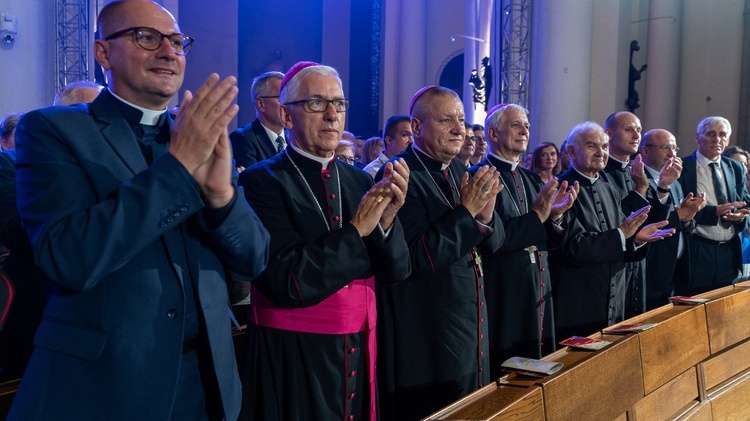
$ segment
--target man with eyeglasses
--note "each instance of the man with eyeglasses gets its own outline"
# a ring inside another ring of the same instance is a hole
[[[109,85],[92,103],[31,111],[18,127],[18,210],[33,246],[37,265],[50,277],[54,287],[35,339],[36,347],[10,411],[10,420],[73,419],[236,419],[240,410],[241,390],[231,337],[226,278],[249,282],[266,266],[269,235],[232,181],[233,168],[227,126],[238,110],[231,104],[237,93],[234,76],[221,81],[214,73],[194,94],[186,90],[175,120],[167,112],[168,101],[180,90],[192,39],[181,33],[172,15],[160,5],[146,0],[112,1],[102,9],[97,23],[104,38],[95,40],[94,55],[107,74]]]
[[[240,185],[246,186],[245,195],[271,234],[270,259],[267,269],[253,282],[252,305],[253,320],[247,345],[248,357],[243,375],[244,395],[242,419],[271,420],[377,420],[375,372],[377,307],[375,301],[375,282],[397,282],[409,276],[410,264],[403,229],[395,215],[404,203],[410,171],[402,159],[386,164],[382,181],[374,185],[371,177],[355,167],[335,158],[334,151],[340,142],[349,102],[344,96],[341,80],[334,68],[311,62],[299,62],[287,71],[280,85],[281,120],[289,134],[289,145],[283,152],[240,173]]]
[[[683,159],[683,168],[679,181],[683,191],[696,194],[704,192],[708,204],[695,215],[696,227],[688,242],[691,266],[690,278],[676,280],[675,293],[681,295],[693,295],[731,284],[738,278],[742,267],[742,253],[739,233],[748,228],[750,210],[746,207],[750,200],[745,184],[745,169],[739,161],[721,155],[729,143],[732,132],[731,124],[726,118],[718,116],[704,118],[697,126],[696,137],[697,151]]]
[[[464,138],[464,142],[459,153],[455,156],[459,161],[468,167],[472,165],[470,161],[474,153],[476,146],[476,138],[473,133],[472,129],[472,125],[467,122],[465,125],[466,129],[466,133]]]
[[[621,199],[616,187],[604,181],[601,175],[609,156],[609,138],[602,127],[590,120],[573,127],[566,138],[567,151],[571,159],[571,167],[559,177],[560,181],[567,181],[569,185],[578,182],[579,191],[575,202],[565,215],[567,225],[560,248],[551,252],[551,263],[556,331],[557,338],[564,339],[574,335],[586,336],[625,319],[627,284],[625,274],[625,262],[644,259],[648,249],[646,243],[660,240],[672,234],[674,230],[666,228],[667,220],[642,226],[646,221],[649,211],[648,205],[627,215],[622,212]]]
[[[232,146],[236,167],[245,168],[257,162],[268,158],[283,150],[286,146],[286,135],[279,116],[279,87],[284,74],[280,72],[266,72],[254,78],[251,87],[251,97],[256,113],[256,119],[246,126],[235,130],[229,136]]]
[[[690,258],[686,248],[688,236],[692,233],[695,227],[694,215],[706,205],[704,194],[695,195],[691,192],[686,196],[677,180],[682,172],[682,161],[677,155],[679,151],[674,135],[667,130],[653,129],[643,135],[640,151],[652,192],[656,192],[660,200],[666,200],[666,213],[653,210],[650,212],[648,222],[665,219],[669,221],[667,227],[675,229],[676,235],[650,245],[646,259],[646,311],[669,303],[668,299],[674,292],[675,279],[688,279],[690,271]]]
[[[473,132],[474,138],[473,138],[475,145],[474,153],[470,160],[471,165],[475,165],[484,158],[487,152],[487,144],[484,131],[484,126],[477,124],[472,124],[471,131]]]

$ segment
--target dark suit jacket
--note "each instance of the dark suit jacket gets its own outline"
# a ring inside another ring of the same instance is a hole
[[[248,167],[258,162],[274,156],[277,152],[276,148],[274,147],[275,139],[269,139],[268,135],[258,119],[256,118],[252,123],[244,127],[236,129],[229,136],[233,151],[236,166]]]
[[[750,205],[750,197],[745,186],[745,170],[741,163],[729,157],[721,156],[720,160],[727,191],[727,197],[729,201],[744,201]],[[683,159],[683,169],[679,181],[685,195],[689,193],[699,194],[697,187],[696,152]],[[742,257],[741,242],[738,234],[749,227],[750,218],[746,218],[741,222],[734,224],[738,235],[732,238],[730,244],[733,254],[732,262],[736,265],[735,269],[739,271],[741,267]],[[700,211],[696,215],[694,219],[697,225],[715,225],[720,220],[716,213],[717,204],[709,203]],[[677,279],[677,292],[683,291],[690,291],[694,289],[703,287],[701,280],[694,277]],[[691,256],[691,265],[697,265],[707,264],[707,257],[702,255]]]
[[[750,196],[745,187],[745,170],[741,163],[729,157],[721,156],[721,165],[727,189],[728,196],[728,201],[744,201],[750,205]],[[696,157],[696,152],[691,155],[683,158],[683,169],[679,180],[683,191],[686,195],[691,192],[695,195],[700,194],[697,192]],[[701,211],[696,214],[695,219],[697,224],[715,225],[718,221],[715,204],[707,204]],[[749,218],[745,218],[743,222],[735,224],[736,229],[738,233],[747,228],[748,224]]]
[[[694,219],[687,228],[680,222],[678,214],[674,209],[674,205],[679,205],[684,198],[682,188],[678,181],[669,186],[670,192],[664,214],[653,209],[644,225],[664,220],[669,222],[666,228],[673,228],[677,231],[672,236],[650,244],[646,260],[646,299],[647,311],[668,303],[668,298],[673,292],[675,279],[688,279],[690,272],[690,255],[687,241],[695,226]],[[648,191],[649,201],[658,200],[656,189],[658,180],[653,179],[651,174],[647,170],[650,186]],[[678,248],[681,237],[683,241],[683,248],[682,255],[678,258]]]
[[[115,104],[116,99],[105,91],[92,104],[50,108],[29,112],[20,121],[17,134],[17,174],[19,212],[34,249],[35,263],[57,284],[57,291],[51,296],[34,342],[36,346],[8,419],[169,419],[180,367],[185,332],[187,299],[194,292],[182,286],[190,278],[203,319],[202,330],[210,349],[226,419],[236,419],[240,406],[240,388],[230,331],[226,277],[249,281],[262,271],[267,261],[268,234],[245,200],[240,189],[229,206],[218,210],[206,208],[194,179],[172,155],[165,153],[148,166],[131,128]]]

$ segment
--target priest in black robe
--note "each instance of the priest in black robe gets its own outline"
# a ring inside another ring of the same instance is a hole
[[[574,203],[578,188],[577,184],[568,190],[568,182],[559,183],[554,177],[544,186],[536,173],[519,166],[519,158],[528,148],[530,126],[527,109],[515,104],[501,105],[491,109],[485,124],[489,154],[469,171],[474,172],[486,164],[496,168],[505,187],[496,199],[495,210],[505,226],[505,238],[502,248],[495,253],[483,254],[490,348],[491,378],[501,376],[500,364],[512,355],[538,359],[555,350],[552,290],[548,260],[548,248],[561,245],[564,212]]]
[[[620,196],[614,186],[601,180],[599,172],[604,169],[608,158],[608,137],[599,124],[589,121],[575,126],[566,137],[567,151],[571,159],[571,167],[559,177],[561,181],[578,182],[581,187],[576,201],[566,215],[567,226],[562,247],[555,254],[553,262],[553,294],[555,302],[555,315],[557,339],[564,339],[572,335],[587,335],[624,319],[627,287],[625,276],[625,262],[643,259],[647,252],[647,242],[655,241],[673,234],[673,229],[660,230],[668,221],[650,224],[639,230],[648,216],[649,206],[644,207],[625,217],[622,211]]]
[[[269,266],[253,283],[247,362],[243,371],[244,391],[242,419],[269,420],[376,420],[375,383],[376,344],[375,340],[376,310],[373,276],[378,280],[397,281],[405,279],[411,272],[407,246],[396,213],[403,203],[409,179],[408,167],[400,159],[386,164],[382,181],[373,186],[371,176],[334,158],[334,150],[339,143],[349,102],[344,98],[341,81],[335,69],[310,62],[301,62],[292,67],[281,83],[281,120],[290,133],[290,145],[282,152],[245,170],[240,176],[248,200],[271,235]]]
[[[501,189],[496,171],[488,166],[480,168],[470,181],[466,166],[454,159],[463,145],[465,133],[463,104],[456,93],[444,87],[430,86],[417,91],[410,108],[414,143],[398,156],[405,161],[411,170],[406,201],[398,214],[405,231],[413,272],[407,280],[394,285],[381,287],[380,294],[382,309],[379,313],[379,378],[382,420],[409,420],[420,419],[485,385],[490,383],[487,317],[480,249],[496,250],[501,246],[504,235],[502,222],[494,211],[495,197]],[[376,176],[377,181],[386,174],[382,170]]]

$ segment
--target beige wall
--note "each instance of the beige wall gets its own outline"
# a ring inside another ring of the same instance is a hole
[[[0,13],[10,12],[15,15],[18,23],[18,32],[15,43],[11,45],[0,42],[0,116],[12,112],[26,112],[52,103],[56,89],[55,56],[56,58],[54,23],[55,2],[51,0],[0,0]]]
[[[641,47],[634,60],[637,67],[645,63],[651,65],[637,84],[641,106],[636,112],[643,120],[644,129],[663,127],[674,131],[685,154],[693,151],[695,125],[704,116],[722,114],[738,127],[741,60],[743,51],[744,11],[746,0],[542,0],[533,0],[534,17],[532,37],[544,36],[558,45],[546,51],[532,48],[532,83],[530,87],[532,119],[532,143],[544,140],[560,142],[573,124],[586,118],[601,122],[612,112],[623,109],[627,93],[629,41],[637,39]],[[437,82],[442,65],[451,57],[463,51],[464,42],[450,42],[451,34],[466,34],[466,8],[474,4],[474,0],[385,0],[383,4],[381,96],[381,121],[392,114],[408,112],[408,103],[413,93],[424,85]],[[14,46],[0,45],[0,98],[0,113],[31,110],[51,103],[56,87],[55,60],[55,0],[0,0],[0,11],[9,10],[18,17],[19,33]],[[177,15],[183,29],[199,40],[189,58],[185,89],[196,89],[210,72],[215,71],[223,75],[238,74],[238,0],[215,2],[209,11],[201,0],[162,0],[163,4]],[[346,11],[349,4],[346,0],[324,0],[326,28],[337,22],[337,28],[323,32],[323,61],[339,64],[345,84],[348,80],[348,52]],[[667,31],[674,39],[665,45],[649,39],[649,28]],[[666,3],[674,13],[675,22],[658,18]],[[539,17],[546,8],[553,14],[545,24]],[[666,79],[677,84],[669,89],[657,81]],[[252,46],[243,46],[243,52],[253,55]],[[656,111],[673,110],[673,115]]]

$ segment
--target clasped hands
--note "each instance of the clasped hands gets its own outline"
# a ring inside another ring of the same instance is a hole
[[[570,187],[567,181],[560,182],[553,176],[549,181],[544,184],[534,201],[531,208],[538,216],[542,223],[546,222],[549,218],[553,221],[558,221],[567,210],[571,208],[576,199],[580,189],[579,183],[577,181]]]
[[[233,170],[231,145],[228,136],[228,124],[237,115],[239,108],[236,104],[232,104],[237,95],[236,78],[231,75],[219,83],[219,76],[215,73],[210,75],[200,88],[193,94],[186,90],[173,125],[168,151],[183,165],[196,181],[209,207],[218,208],[225,206],[231,201],[235,193],[231,179]]]
[[[459,191],[460,191],[461,203],[478,222],[486,225],[492,222],[496,198],[497,194],[505,187],[499,181],[500,174],[495,168],[489,165],[484,165],[478,169],[474,176],[469,179],[469,172],[465,173],[461,179]]]
[[[385,164],[383,178],[370,189],[362,198],[356,212],[351,221],[362,237],[369,235],[379,223],[384,232],[388,230],[393,226],[398,210],[404,205],[408,186],[410,170],[402,158]]]

